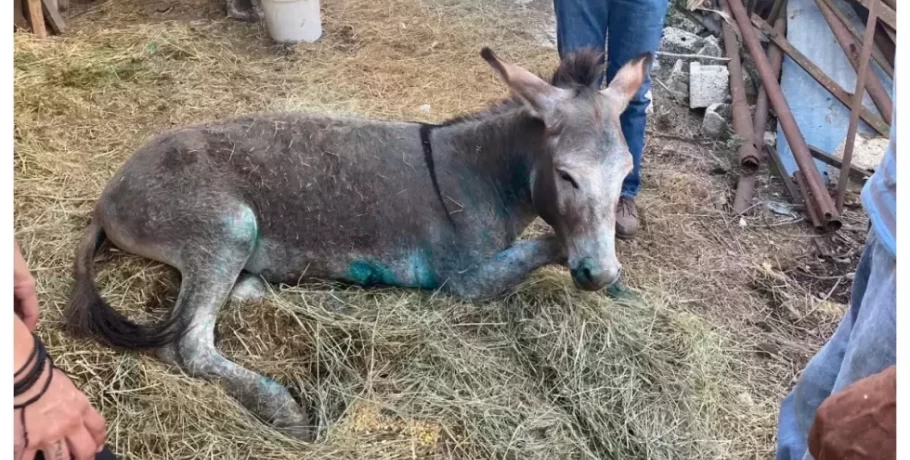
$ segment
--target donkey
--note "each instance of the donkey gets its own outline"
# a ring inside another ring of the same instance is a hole
[[[651,63],[648,55],[630,61],[604,90],[597,87],[602,57],[586,50],[564,58],[549,83],[523,68],[501,60],[485,47],[480,54],[499,74],[514,94],[486,111],[437,124],[379,121],[297,113],[259,115],[187,127],[156,136],[131,156],[104,188],[76,257],[74,290],[65,313],[73,332],[95,336],[115,348],[156,350],[159,357],[195,376],[215,380],[256,415],[294,437],[312,439],[306,415],[283,385],[226,359],[215,347],[216,313],[229,299],[262,295],[268,283],[296,284],[305,279],[332,279],[364,286],[387,285],[440,291],[459,298],[474,299],[495,296],[515,285],[532,271],[549,264],[567,264],[578,288],[595,291],[616,281],[622,269],[615,253],[615,211],[624,177],[632,170],[632,160],[619,126],[619,116],[639,88]],[[138,325],[109,306],[100,296],[94,281],[94,258],[106,239],[119,249],[175,267],[182,274],[179,296],[169,318],[155,325]],[[534,239],[516,240],[538,215],[554,230]]]

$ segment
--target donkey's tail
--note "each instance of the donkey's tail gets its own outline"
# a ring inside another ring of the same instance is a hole
[[[105,233],[97,219],[93,219],[77,252],[75,266],[75,283],[70,300],[64,311],[68,327],[74,333],[98,338],[111,346],[129,349],[148,349],[160,347],[176,340],[182,333],[178,312],[173,312],[168,320],[152,325],[139,325],[114,309],[102,299],[95,284],[94,258],[105,240]]]

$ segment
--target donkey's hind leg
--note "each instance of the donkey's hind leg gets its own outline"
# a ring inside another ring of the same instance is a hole
[[[191,375],[219,381],[231,396],[239,400],[245,407],[264,420],[293,437],[308,440],[313,439],[306,415],[285,387],[270,379],[228,360],[215,347],[214,340],[217,312],[227,300],[250,254],[241,254],[234,249],[222,249],[222,254],[212,253],[213,248],[207,248],[206,256],[191,259],[185,269],[177,304],[184,303],[191,308],[184,308],[187,331],[180,339],[177,348],[182,367]]]

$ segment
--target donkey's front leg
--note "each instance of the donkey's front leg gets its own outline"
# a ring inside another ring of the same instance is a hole
[[[551,264],[564,264],[566,260],[566,252],[561,242],[552,233],[531,239],[516,241],[512,246],[500,252],[467,271],[450,278],[443,289],[455,296],[470,299],[486,298],[498,295],[518,284],[531,272],[543,266]]]

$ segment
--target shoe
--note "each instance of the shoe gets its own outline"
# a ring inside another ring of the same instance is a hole
[[[637,207],[633,198],[621,197],[616,210],[616,236],[621,239],[632,239],[638,231],[640,225]]]

